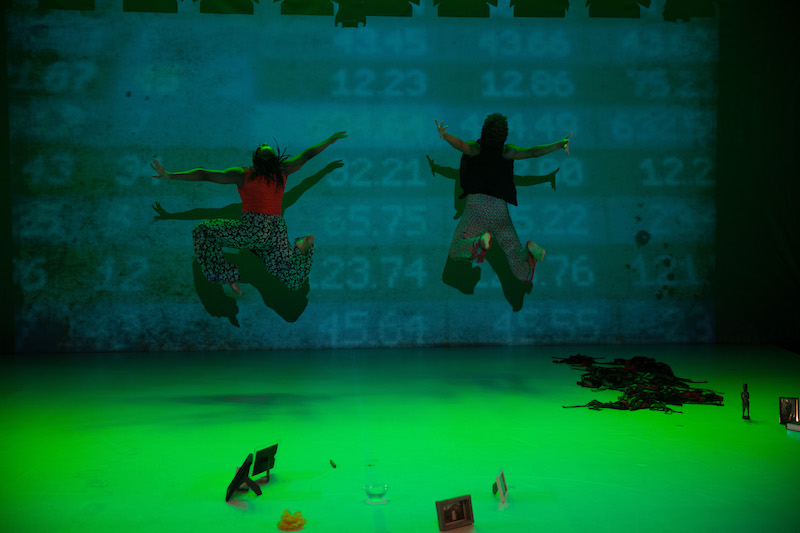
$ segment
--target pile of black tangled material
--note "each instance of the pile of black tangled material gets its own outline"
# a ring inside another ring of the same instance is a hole
[[[565,408],[582,407],[598,410],[605,408],[628,410],[649,409],[662,411],[666,413],[681,412],[668,407],[669,405],[700,404],[723,406],[723,399],[721,395],[711,390],[694,387],[688,384],[707,383],[693,381],[675,376],[668,365],[646,357],[635,357],[631,359],[615,359],[610,363],[599,363],[593,358],[579,353],[566,358],[554,358],[556,363],[567,363],[575,369],[585,371],[578,384],[596,391],[609,389],[623,392],[616,402],[605,403],[594,400],[585,405],[565,406]]]

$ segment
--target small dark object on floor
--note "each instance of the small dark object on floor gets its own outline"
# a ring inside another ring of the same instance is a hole
[[[568,363],[575,369],[585,371],[577,384],[597,391],[610,389],[622,392],[616,402],[605,403],[594,400],[585,405],[569,406],[564,407],[587,407],[594,410],[609,408],[625,410],[635,410],[642,409],[659,410],[669,414],[677,411],[667,406],[672,405],[694,404],[723,405],[723,399],[721,395],[709,389],[696,388],[688,384],[704,383],[676,377],[668,365],[646,357],[635,357],[631,359],[615,359],[610,363],[599,363],[594,358],[581,354],[576,354],[566,358],[555,358],[554,363]]]
[[[750,407],[748,387],[746,383],[743,386],[743,392],[741,393],[742,405],[743,414],[741,418],[749,420],[750,419],[749,412],[749,405]]]

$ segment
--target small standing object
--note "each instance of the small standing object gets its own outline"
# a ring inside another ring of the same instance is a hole
[[[474,524],[472,504],[470,495],[467,495],[436,502],[436,508],[440,531],[444,531]]]
[[[389,502],[385,497],[385,495],[388,490],[388,484],[370,484],[372,485],[365,486],[364,489],[368,497],[367,503],[372,504],[383,504]]]
[[[783,425],[790,424],[798,424],[800,421],[800,416],[798,413],[798,404],[799,406],[798,398],[794,397],[779,397],[779,423]]]
[[[743,385],[743,390],[741,394],[743,414],[742,413],[742,418],[748,420],[750,419],[750,415],[749,410],[750,406],[749,397],[748,386],[745,382]]]
[[[282,531],[297,531],[302,529],[306,522],[299,510],[293,514],[287,509],[283,513],[277,527]]]
[[[229,501],[236,492],[247,492],[247,487],[251,488],[259,497],[262,493],[260,488],[249,476],[253,461],[253,455],[251,452],[247,457],[242,465],[237,469],[234,477],[227,489],[226,493],[225,502]]]
[[[495,483],[494,483],[492,488],[495,495],[499,492],[500,495],[501,505],[505,505],[507,499],[508,489],[503,470],[501,469],[498,475],[495,479]]]

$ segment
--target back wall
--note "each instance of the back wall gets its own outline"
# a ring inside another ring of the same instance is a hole
[[[389,16],[341,17],[334,3],[327,14],[297,15],[297,2],[228,3],[247,14],[214,14],[208,2],[161,2],[176,12],[144,12],[156,3],[80,1],[82,10],[62,2],[14,2],[6,14],[14,290],[14,348],[17,352],[194,350],[475,344],[712,342],[716,339],[714,291],[717,172],[718,17],[665,22],[662,1],[640,9],[641,18],[597,18],[579,2],[558,18],[531,17],[518,6],[476,2],[477,10],[463,17],[446,2],[395,2]],[[308,288],[294,294],[278,284],[250,252],[228,251],[242,271],[242,298],[204,280],[193,258],[191,230],[201,219],[239,216],[241,203],[234,186],[152,179],[149,163],[156,156],[169,171],[247,165],[256,145],[277,142],[292,155],[342,129],[350,133],[290,177],[283,209],[291,237],[315,233],[317,248]],[[509,116],[509,142],[524,146],[554,142],[573,132],[570,157],[561,152],[517,163],[519,206],[510,210],[522,243],[531,238],[548,250],[531,287],[516,282],[496,249],[481,267],[448,265],[447,249],[463,205],[457,198],[458,153],[438,137],[433,119],[443,120],[454,135],[476,140],[484,117],[494,111]]]

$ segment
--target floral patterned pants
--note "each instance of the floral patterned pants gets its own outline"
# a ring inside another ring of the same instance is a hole
[[[290,244],[287,235],[286,223],[281,215],[268,215],[259,213],[245,212],[240,220],[228,219],[216,219],[205,221],[197,225],[193,231],[193,239],[195,255],[205,277],[213,282],[224,283],[232,283],[238,281],[240,276],[237,267],[225,260],[222,248],[227,247],[250,250],[264,261],[268,271],[293,291],[299,290],[308,278],[312,263],[313,245],[305,256],[296,247]]]
[[[449,257],[453,259],[470,260],[478,258],[478,262],[483,260],[478,243],[479,236],[488,231],[492,237],[492,246],[499,245],[506,255],[511,269],[515,276],[524,282],[528,282],[532,280],[535,263],[521,242],[512,223],[507,203],[503,200],[492,196],[481,194],[469,194],[467,198],[463,214],[455,230],[449,251]]]

